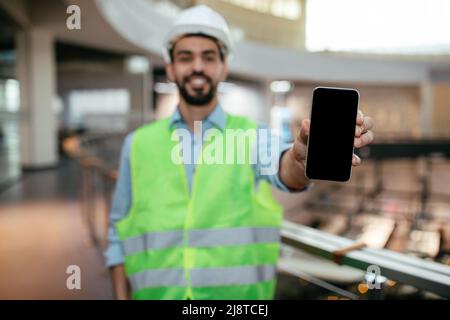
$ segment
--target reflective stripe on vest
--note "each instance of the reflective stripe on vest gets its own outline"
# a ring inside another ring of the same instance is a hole
[[[173,286],[185,286],[184,270],[180,268],[178,269],[160,269],[148,270],[138,273],[134,274],[129,277],[131,285],[134,290],[138,290],[146,288],[155,287],[160,287],[164,286],[168,287]]]
[[[204,229],[190,230],[188,236],[188,244],[192,247],[205,247],[218,246],[237,245],[257,243],[278,242],[280,237],[280,233],[279,228],[261,227],[241,227],[237,228],[215,229]],[[155,232],[145,234],[141,236],[127,239],[123,241],[124,249],[126,255],[131,255],[151,249],[158,249],[181,246],[183,245],[183,230],[177,231]]]
[[[190,273],[192,287],[216,286],[223,285],[241,285],[254,283],[262,281],[274,280],[276,268],[274,265],[260,265],[258,266],[243,266],[220,268],[214,268],[192,269]]]
[[[190,270],[190,275],[191,285],[194,287],[220,286],[225,285],[242,285],[271,280],[275,279],[276,269],[275,265],[259,265],[257,266],[243,266],[220,268],[199,268]],[[176,269],[163,269],[147,270],[130,276],[130,280],[132,285],[135,290],[139,290],[147,288],[166,286],[185,286],[184,270],[181,268]]]
[[[172,231],[154,232],[145,234],[141,236],[136,237],[127,239],[123,242],[124,251],[126,255],[131,255],[137,253],[142,252],[149,249],[159,249],[173,247],[181,245],[183,241],[183,231],[177,231]]]

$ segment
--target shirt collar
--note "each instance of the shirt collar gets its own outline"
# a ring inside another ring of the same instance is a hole
[[[224,130],[226,125],[226,114],[221,106],[218,103],[214,109],[203,121],[207,121],[211,123],[214,127],[216,127],[221,130]],[[170,127],[171,127],[179,123],[185,123],[184,119],[182,117],[178,107],[177,107],[174,113],[172,114],[170,123]]]

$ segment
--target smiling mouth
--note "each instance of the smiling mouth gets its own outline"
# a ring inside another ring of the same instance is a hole
[[[209,83],[206,77],[202,76],[190,76],[187,82],[191,87],[193,89],[203,89],[204,86]]]

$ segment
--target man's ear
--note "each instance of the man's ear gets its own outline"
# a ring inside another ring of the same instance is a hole
[[[173,68],[173,64],[171,63],[169,64],[165,64],[165,68],[166,74],[167,77],[170,82],[175,82],[175,78]]]

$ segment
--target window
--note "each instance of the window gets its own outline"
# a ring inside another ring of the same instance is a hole
[[[70,126],[77,126],[82,125],[90,127],[103,128],[114,130],[122,130],[126,127],[125,120],[130,108],[130,95],[128,89],[106,89],[104,90],[82,90],[72,91],[69,95],[69,107],[70,113],[68,121]]]
[[[18,112],[20,107],[20,95],[19,82],[14,79],[8,79],[6,80],[0,80],[0,111],[14,112]]]
[[[306,23],[306,48],[311,51],[354,51],[376,53],[427,54],[435,54],[450,53],[450,0],[379,0],[375,1],[369,0],[309,0],[307,4]]]

